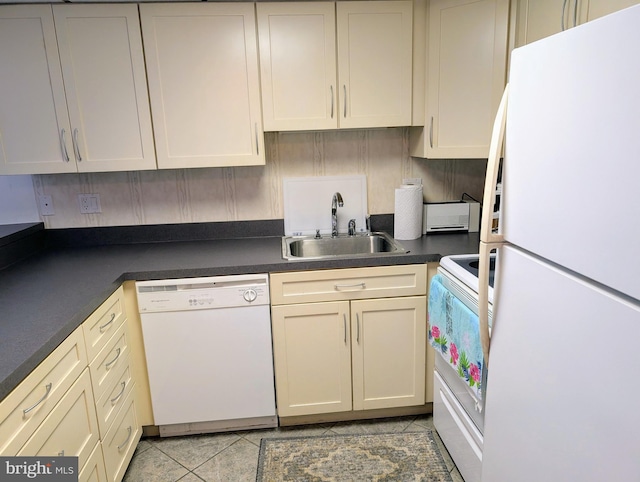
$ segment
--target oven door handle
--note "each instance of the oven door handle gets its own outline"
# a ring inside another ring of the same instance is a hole
[[[492,228],[493,220],[493,207],[495,203],[497,180],[499,170],[501,154],[503,150],[505,129],[506,129],[506,115],[509,85],[507,85],[503,94],[494,123],[489,152],[484,190],[482,219],[480,231],[479,260],[479,287],[478,292],[479,300],[478,304],[480,337],[483,353],[485,368],[489,365],[490,335],[488,319],[489,303],[488,295],[489,291],[490,257],[491,251],[498,248],[504,244],[504,236],[500,233],[494,233]]]

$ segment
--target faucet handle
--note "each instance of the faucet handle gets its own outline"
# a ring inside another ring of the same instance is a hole
[[[320,229],[316,229],[315,239],[316,237],[316,239],[320,239],[321,237],[320,233]]]
[[[352,236],[355,235],[356,231],[356,221],[355,219],[351,219],[348,224],[348,235]]]

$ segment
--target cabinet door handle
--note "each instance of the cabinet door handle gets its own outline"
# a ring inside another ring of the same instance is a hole
[[[577,15],[578,1],[576,1],[574,2],[573,23],[573,27],[577,26]]]
[[[346,314],[343,314],[343,318],[344,336],[344,340],[345,346],[347,343],[347,327],[346,318]]]
[[[334,94],[333,85],[330,86],[331,100],[331,119],[333,119],[334,115]]]
[[[52,383],[48,383],[45,387],[46,390],[44,395],[34,404],[30,407],[26,409],[23,410],[23,415],[26,415],[33,410],[43,402],[48,396],[50,392],[52,387]]]
[[[433,148],[433,128],[434,118],[432,115],[430,119],[429,136],[429,140],[430,148]]]
[[[125,390],[126,386],[126,381],[122,381],[124,382],[121,382],[122,389],[121,390],[114,398],[110,399],[111,404],[113,405],[123,394]]]
[[[130,425],[127,430],[128,430],[128,435],[125,441],[121,444],[117,446],[117,450],[120,451],[127,445],[131,437],[132,433],[132,428]]]
[[[65,130],[64,127],[61,131],[60,140],[64,161],[68,163],[70,160],[66,146],[65,137]]]
[[[66,451],[62,450],[58,453],[58,456],[64,456],[65,452]]]
[[[561,31],[564,31],[566,27],[565,26],[565,22],[564,17],[565,19],[565,14],[567,2],[569,0],[564,0],[563,2],[561,14]]]
[[[76,127],[73,132],[72,141],[74,149],[74,151],[77,161],[81,163],[82,159],[80,152],[78,141],[78,130]]]
[[[361,283],[349,284],[336,284],[334,285],[334,289],[338,291],[345,288],[356,288],[365,289],[366,287],[365,282],[359,282]]]
[[[344,104],[344,118],[348,117],[347,116],[347,97],[346,84],[343,84],[343,90],[344,96],[343,100]]]
[[[106,323],[103,325],[99,327],[99,331],[102,333],[104,330],[106,328],[113,323],[114,320],[116,315],[114,313],[111,314],[111,319]]]
[[[116,351],[116,355],[114,359],[109,362],[105,363],[105,368],[109,369],[118,359],[121,353],[121,349],[119,346]]]
[[[356,339],[358,344],[360,344],[360,326],[359,313],[356,313],[357,327],[357,337]]]
[[[256,152],[259,157],[259,139],[258,134],[257,123],[255,123],[254,126],[255,132],[256,148]]]

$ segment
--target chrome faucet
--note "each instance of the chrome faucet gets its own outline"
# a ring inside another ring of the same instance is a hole
[[[338,237],[337,220],[337,207],[343,207],[344,204],[343,199],[340,193],[337,192],[333,194],[331,207],[332,225],[332,237]]]

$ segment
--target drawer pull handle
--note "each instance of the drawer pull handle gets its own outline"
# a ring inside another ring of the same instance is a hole
[[[132,435],[132,428],[130,425],[127,430],[128,430],[128,435],[125,441],[121,444],[117,446],[117,450],[120,451],[127,445]]]
[[[102,333],[108,326],[112,324],[115,319],[115,313],[112,313],[111,315],[111,319],[106,323],[103,325],[99,327],[99,331]]]
[[[361,283],[351,284],[336,284],[334,285],[334,289],[339,291],[339,290],[347,288],[356,288],[365,289],[366,287],[365,282],[359,282]]]
[[[23,410],[23,414],[26,415],[33,410],[43,402],[48,396],[50,392],[52,387],[52,383],[48,383],[45,387],[46,389],[45,393],[42,398],[39,399],[35,404],[28,408]]]
[[[121,382],[122,389],[121,390],[114,398],[110,399],[110,401],[112,405],[114,404],[120,399],[124,392],[126,387],[126,381],[122,381],[124,382]]]
[[[121,348],[117,348],[115,357],[112,361],[105,363],[105,368],[110,369],[110,368],[118,359],[121,353]]]
[[[58,455],[59,456],[64,456],[65,452],[64,450],[63,450],[59,452]]]

